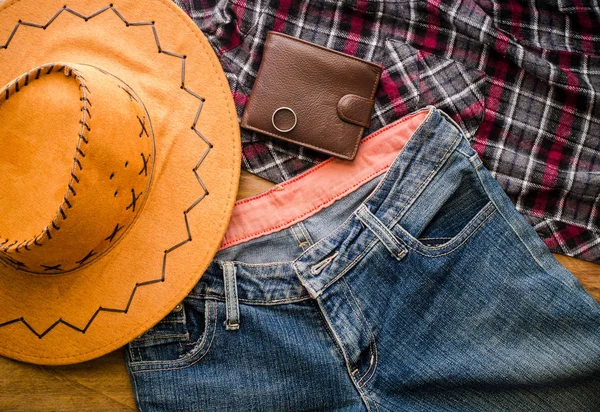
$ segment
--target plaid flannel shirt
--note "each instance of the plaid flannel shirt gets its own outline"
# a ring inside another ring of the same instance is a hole
[[[239,115],[243,112],[260,64],[263,44],[268,30],[279,31],[380,64],[384,67],[370,130],[375,130],[422,106],[434,105],[451,115],[468,135],[483,161],[521,212],[535,228],[552,251],[593,261],[600,261],[600,35],[600,8],[595,0],[420,0],[175,0],[193,19],[212,43],[228,77]],[[242,130],[243,168],[274,182],[284,181],[322,161],[324,157],[309,150]]]

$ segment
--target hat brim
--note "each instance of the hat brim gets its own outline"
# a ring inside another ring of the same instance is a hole
[[[121,347],[150,328],[171,311],[193,288],[217,251],[228,224],[238,188],[241,153],[239,130],[235,108],[226,78],[210,45],[202,33],[178,7],[168,0],[151,0],[141,3],[134,0],[116,0],[112,2],[96,0],[82,1],[57,15],[65,3],[57,0],[13,0],[0,5],[0,46],[10,39],[8,47],[0,50],[0,83],[5,84],[34,67],[56,61],[93,65],[107,71],[127,83],[143,101],[151,121],[155,139],[155,160],[152,182],[144,208],[131,228],[110,251],[82,269],[59,275],[38,275],[20,271],[0,263],[0,354],[18,360],[41,364],[66,364],[89,360]],[[19,21],[49,26],[42,28],[20,24],[11,37]],[[151,25],[130,24],[136,22],[155,22]],[[46,144],[39,150],[51,150],[51,144]]]

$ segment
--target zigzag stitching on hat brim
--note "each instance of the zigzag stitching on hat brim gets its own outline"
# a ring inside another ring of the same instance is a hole
[[[204,183],[198,174],[198,170],[212,148],[212,144],[196,127],[205,99],[185,86],[185,62],[187,56],[165,50],[161,48],[155,22],[128,22],[118,10],[111,4],[87,16],[83,15],[74,10],[64,6],[44,25],[28,22],[19,21],[15,26],[4,45],[0,46],[0,49],[6,49],[20,26],[28,26],[45,30],[62,12],[67,12],[87,21],[111,9],[127,27],[134,26],[151,26],[156,44],[159,52],[173,57],[180,58],[182,62],[181,77],[181,89],[200,100],[200,103],[191,128],[201,140],[207,144],[207,148],[204,152],[195,166],[192,170],[203,191],[202,195],[196,200],[183,212],[186,229],[188,237],[170,248],[164,251],[161,277],[157,279],[136,283],[124,309],[99,307],[94,313],[83,328],[78,327],[60,318],[41,333],[37,331],[22,317],[0,323],[0,328],[19,322],[26,326],[31,332],[41,339],[60,324],[64,325],[83,334],[87,331],[100,312],[127,313],[138,288],[165,281],[168,254],[192,241],[191,233],[188,219],[188,215],[209,193]]]

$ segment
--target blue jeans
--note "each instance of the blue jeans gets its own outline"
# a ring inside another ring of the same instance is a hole
[[[273,190],[238,203],[221,250],[190,295],[165,319],[126,348],[127,362],[139,410],[290,411],[516,410],[529,411],[598,411],[600,407],[600,308],[569,272],[559,265],[531,227],[524,220],[482,163],[457,126],[442,112],[429,107],[382,130],[364,141],[354,163],[333,160]]]

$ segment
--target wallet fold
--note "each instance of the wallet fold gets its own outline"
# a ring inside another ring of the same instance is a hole
[[[262,60],[253,89],[241,120],[241,127],[261,133],[343,159],[352,160],[355,156],[365,128],[369,126],[374,106],[374,96],[382,71],[379,65],[292,37],[281,33],[269,32],[264,47]]]

